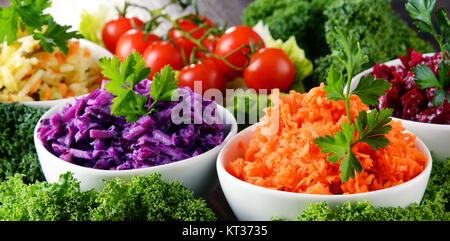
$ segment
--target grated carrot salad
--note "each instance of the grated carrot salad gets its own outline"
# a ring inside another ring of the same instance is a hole
[[[415,177],[423,171],[428,158],[415,148],[415,134],[405,133],[400,121],[391,121],[392,130],[385,136],[391,142],[386,148],[375,151],[367,144],[363,142],[356,144],[351,148],[363,167],[363,172],[355,174],[355,179],[350,178],[346,183],[341,183],[339,166],[341,161],[333,164],[325,160],[329,154],[323,154],[313,141],[319,136],[330,135],[340,130],[342,123],[347,121],[345,105],[344,101],[334,101],[326,99],[326,93],[323,89],[324,84],[312,89],[307,93],[302,94],[292,91],[287,95],[281,97],[277,90],[270,97],[275,106],[270,107],[265,110],[266,114],[261,120],[264,124],[257,127],[255,135],[248,145],[240,145],[245,151],[245,156],[230,163],[226,170],[237,178],[252,184],[272,189],[291,192],[314,194],[349,194],[367,192],[391,187],[407,181]],[[350,99],[350,113],[353,121],[358,112],[370,109],[354,94]],[[279,121],[279,128],[273,131],[267,131],[268,127],[275,121]],[[276,112],[275,105],[279,108]]]

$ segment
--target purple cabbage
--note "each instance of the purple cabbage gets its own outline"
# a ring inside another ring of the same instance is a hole
[[[38,130],[38,136],[47,150],[65,161],[86,167],[109,170],[115,170],[134,169],[155,166],[174,162],[189,158],[203,153],[222,143],[224,136],[224,126],[215,113],[216,107],[215,102],[203,99],[201,95],[194,93],[188,88],[178,88],[179,102],[160,102],[155,105],[157,111],[149,115],[140,117],[135,123],[127,123],[125,118],[110,115],[110,107],[114,96],[101,87],[85,97],[76,99],[74,104],[67,104],[60,113],[55,114],[48,119],[43,119]],[[188,115],[183,115],[187,123],[173,123],[171,114],[175,107],[180,104],[185,105],[190,103]],[[153,99],[148,96],[151,84],[150,80],[143,80],[135,88],[135,92],[146,95],[149,99],[148,107]],[[210,118],[204,118],[202,114],[207,106],[213,107]]]

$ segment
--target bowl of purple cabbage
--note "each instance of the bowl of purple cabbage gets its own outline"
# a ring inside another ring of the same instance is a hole
[[[105,179],[119,178],[127,180],[136,175],[144,175],[158,171],[166,181],[180,181],[198,196],[207,196],[217,185],[217,174],[215,170],[215,162],[221,148],[238,131],[235,117],[227,110],[213,101],[204,99],[201,95],[194,93],[188,88],[177,88],[179,101],[159,101],[150,114],[141,116],[135,122],[128,122],[125,117],[112,115],[110,110],[115,96],[102,87],[88,95],[54,107],[49,110],[42,116],[35,129],[34,140],[41,167],[48,182],[56,182],[60,174],[70,171],[80,181],[81,189],[85,190],[102,188]],[[134,91],[142,95],[148,94],[152,81],[144,80],[134,87]]]

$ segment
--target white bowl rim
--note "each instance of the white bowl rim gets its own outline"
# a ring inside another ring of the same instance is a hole
[[[411,123],[423,124],[436,127],[442,128],[446,128],[450,129],[450,124],[446,124],[428,123],[422,122],[409,120],[397,117],[394,117],[392,116],[393,119],[395,119],[407,122],[407,123]],[[390,60],[386,62],[380,64],[380,65],[397,66],[400,64],[401,64],[401,60],[399,58],[395,58],[397,59]],[[373,66],[363,71],[355,76],[354,77],[352,80],[352,81],[358,78],[358,79],[373,71]],[[433,52],[432,53],[429,53],[421,54],[426,57],[432,56],[437,53]]]
[[[229,144],[236,140],[241,135],[246,132],[249,132],[257,126],[262,123],[259,122],[246,128],[229,140],[229,141],[222,149],[219,153],[217,161],[217,165],[218,172],[221,172],[228,176],[239,185],[249,188],[253,188],[257,191],[268,192],[274,195],[281,196],[285,196],[291,198],[319,198],[325,200],[335,200],[353,198],[366,198],[369,196],[375,195],[382,192],[393,191],[397,189],[402,188],[406,185],[410,185],[415,183],[430,173],[432,168],[432,159],[431,154],[428,148],[419,137],[416,136],[416,143],[424,147],[426,151],[426,155],[428,159],[426,166],[422,172],[415,177],[403,183],[390,187],[382,189],[360,193],[348,194],[312,194],[291,192],[272,189],[260,186],[246,182],[234,176],[227,171],[224,166],[223,159],[224,154],[225,156],[225,151]]]
[[[51,100],[28,101],[13,101],[15,102],[7,101],[0,101],[0,103],[5,104],[11,104],[16,103],[35,107],[44,106],[52,106],[62,101],[70,101],[73,99],[85,96],[89,94],[89,93],[78,96],[76,96],[64,98]],[[89,40],[80,38],[81,39],[71,39],[74,40],[79,41],[81,45],[85,45],[85,47],[90,46],[97,48],[99,51],[103,52],[109,55],[104,55],[107,57],[111,57],[114,55],[113,54],[103,47]]]
[[[34,134],[35,146],[43,150],[55,160],[59,161],[66,165],[70,166],[72,170],[77,170],[89,172],[97,174],[120,174],[127,175],[125,174],[135,173],[146,172],[150,170],[157,171],[165,170],[175,166],[185,166],[194,161],[200,161],[205,156],[209,154],[213,151],[216,151],[225,145],[237,132],[237,124],[236,120],[230,111],[222,106],[217,104],[219,110],[226,115],[225,119],[232,122],[230,123],[231,127],[227,135],[221,143],[213,148],[196,156],[181,160],[165,164],[148,167],[139,168],[135,169],[115,170],[96,169],[96,168],[87,167],[71,163],[63,160],[47,150],[38,136],[38,130],[41,125],[41,120],[50,118],[46,116],[58,109],[62,109],[65,105],[75,101],[75,98],[69,102],[60,103],[56,106],[52,107],[43,114],[37,123],[34,130]]]

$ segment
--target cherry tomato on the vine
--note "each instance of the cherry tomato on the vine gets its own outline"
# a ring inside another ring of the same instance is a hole
[[[123,61],[128,55],[136,51],[142,55],[147,48],[152,43],[161,39],[156,35],[151,33],[145,34],[142,30],[136,29],[130,29],[121,36],[118,41],[116,47],[115,54],[119,59]]]
[[[200,62],[194,64],[188,65],[182,68],[178,76],[178,85],[188,87],[195,91],[194,84],[195,81],[201,81],[201,90],[203,95],[206,90],[213,89],[220,90],[224,95],[226,87],[226,79],[214,60],[210,58],[205,58]]]
[[[295,75],[295,69],[292,62],[284,51],[280,49],[270,48],[265,48],[254,53],[247,68],[244,71],[244,79],[247,86],[249,88],[257,90],[266,89],[268,90],[276,88],[283,92],[287,91],[294,81]]]
[[[201,43],[202,43],[202,46],[208,50],[208,51],[213,53],[218,39],[218,36],[214,35],[209,35],[209,36],[203,39]],[[195,55],[197,58],[201,58],[205,56],[208,56],[208,54],[204,55],[206,54],[202,51],[201,50],[197,50],[195,54]]]
[[[146,64],[145,66],[151,68],[151,72],[149,76],[151,79],[154,74],[160,71],[160,69],[166,65],[170,65],[174,70],[180,70],[184,66],[184,62],[182,56],[180,42],[176,40],[172,42],[170,41],[159,41],[155,42],[148,47],[144,52],[143,57]]]
[[[102,39],[105,46],[111,53],[115,53],[115,50],[117,42],[121,36],[123,34],[129,30],[133,28],[132,20],[137,27],[141,28],[145,25],[141,20],[135,17],[131,18],[123,17],[125,16],[121,16],[117,18],[109,21],[103,26],[102,31]]]
[[[225,59],[229,62],[234,66],[241,68],[245,67],[248,63],[249,59],[244,54],[250,54],[250,50],[249,46],[252,44],[255,48],[257,50],[265,47],[264,43],[261,37],[251,28],[247,26],[235,26],[226,30],[226,31],[219,39],[216,44],[214,53],[219,56],[224,57],[229,56]],[[237,70],[231,67],[221,60],[217,60],[219,65],[222,70],[229,78],[231,80],[234,78],[242,75],[242,70]],[[237,51],[235,50],[240,49]]]
[[[206,32],[209,27],[215,27],[216,25],[209,19],[202,15],[191,14],[186,17],[175,20],[183,32],[189,33],[194,39],[200,39]],[[172,40],[179,39],[183,40],[182,44],[186,58],[189,60],[192,51],[196,46],[193,42],[188,39],[178,30],[174,28],[170,28],[168,35],[168,39]],[[198,26],[202,24],[208,25],[203,27]]]

